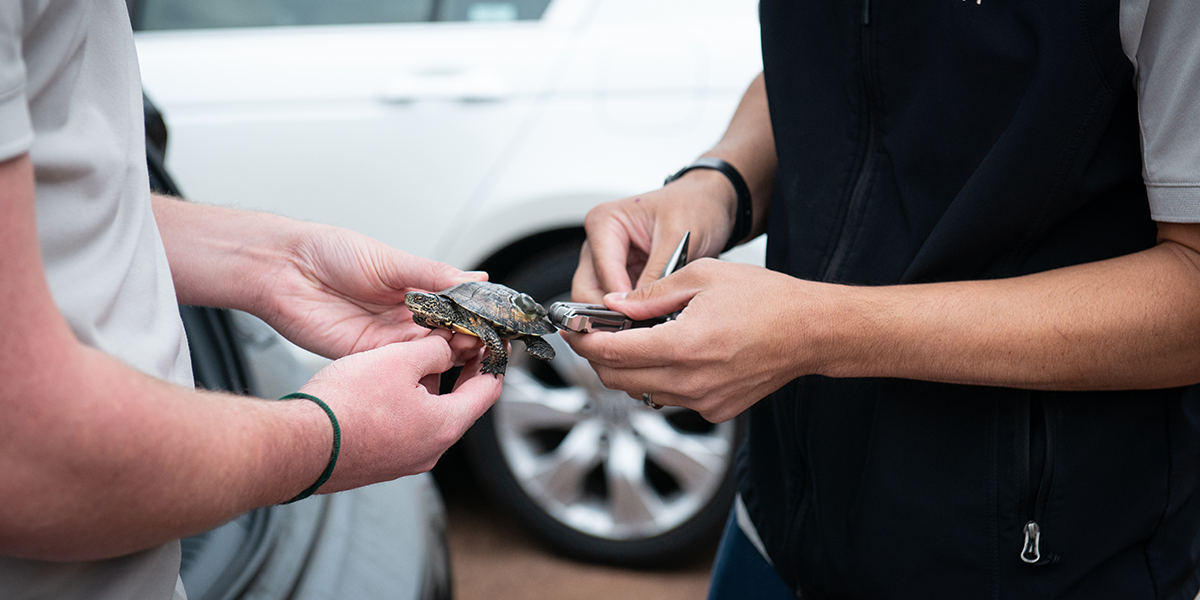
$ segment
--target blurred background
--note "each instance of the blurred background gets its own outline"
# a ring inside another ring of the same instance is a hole
[[[583,237],[582,220],[592,205],[649,190],[717,142],[747,85],[761,69],[755,0],[338,0],[128,0],[146,94],[162,132],[156,160],[185,196],[196,201],[266,211],[357,230],[398,248],[490,276],[547,304],[567,297]],[[501,400],[438,465],[433,489],[449,512],[448,528],[431,527],[448,542],[455,595],[460,598],[702,598],[717,537],[732,501],[731,460],[741,433],[739,421],[714,425],[683,409],[650,410],[622,393],[605,389],[585,362],[552,335],[559,358],[549,363],[513,356]],[[247,384],[242,391],[275,398],[322,366],[325,360],[294,348],[242,314],[221,317]],[[762,239],[725,255],[728,260],[762,263]],[[396,597],[449,597],[421,583]]]

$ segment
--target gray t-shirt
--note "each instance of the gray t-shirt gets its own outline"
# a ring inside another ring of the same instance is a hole
[[[1135,82],[1139,101],[1139,116],[1144,164],[1143,177],[1147,187],[1152,217],[1157,221],[1200,223],[1200,3],[1196,0],[1122,0],[1120,7],[1120,31],[1123,49],[1136,68]]]
[[[55,302],[78,339],[145,373],[186,386],[192,386],[190,358],[163,245],[151,210],[142,125],[140,77],[125,4],[120,0],[11,0],[0,3],[0,161],[29,152],[35,168],[37,225],[46,274]],[[178,595],[179,544],[175,543],[111,561],[60,563],[0,558],[0,598],[163,599]]]

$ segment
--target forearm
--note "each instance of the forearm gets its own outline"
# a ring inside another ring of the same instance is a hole
[[[945,382],[1059,390],[1163,388],[1200,382],[1200,267],[1200,256],[1192,245],[1168,241],[1148,250],[1129,256],[1005,280],[956,282],[873,288],[836,287],[822,305],[829,309],[820,344],[820,373],[832,376],[897,377]]]
[[[312,225],[273,215],[188,202],[156,194],[153,199],[154,214],[161,232],[179,301],[184,304],[233,308],[260,315],[266,310],[271,282],[291,261],[291,253],[304,233]]]
[[[315,480],[327,462],[333,433],[324,412],[310,402],[270,402],[223,394],[195,392],[142,375],[95,350],[78,345],[67,351],[57,350],[54,370],[37,379],[12,377],[4,399],[9,411],[0,460],[5,476],[0,495],[6,517],[0,525],[0,554],[54,560],[89,560],[126,554],[212,527],[254,507],[284,501]]]
[[[764,231],[776,164],[774,142],[767,104],[764,81],[761,73],[749,86],[720,141],[710,150],[702,155],[719,158],[734,166],[746,182],[751,194],[753,221],[751,225],[751,237]],[[697,218],[712,228],[707,247],[700,247],[700,254],[715,256],[723,246],[734,226],[738,202],[735,189],[722,173],[707,169],[694,169],[686,173],[670,187],[680,190],[686,200],[688,215]]]
[[[777,160],[765,86],[764,76],[760,73],[747,89],[726,131],[716,146],[704,155],[721,158],[734,166],[746,181],[751,193],[754,221],[752,231],[754,235],[765,231],[766,215],[770,200]]]

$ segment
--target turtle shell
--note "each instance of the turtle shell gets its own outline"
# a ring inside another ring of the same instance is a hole
[[[530,297],[501,284],[490,282],[465,282],[443,290],[438,294],[453,301],[460,307],[485,319],[494,325],[502,336],[508,334],[541,336],[553,333],[557,330],[547,318],[545,309]]]

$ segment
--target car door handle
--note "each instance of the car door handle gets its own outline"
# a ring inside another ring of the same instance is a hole
[[[504,77],[495,71],[474,69],[428,69],[402,75],[394,78],[385,85],[381,95],[382,101],[388,103],[409,103],[423,101],[491,102],[501,101],[509,97],[509,87]]]

